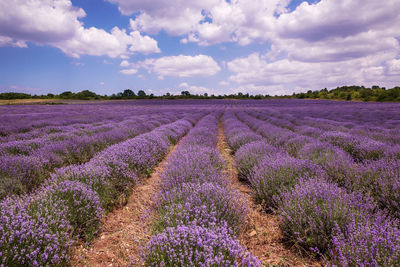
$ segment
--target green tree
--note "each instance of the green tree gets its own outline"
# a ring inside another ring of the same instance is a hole
[[[72,98],[73,94],[71,91],[66,91],[62,93],[59,95],[59,97],[64,99],[68,99]]]
[[[142,98],[146,97],[146,95],[145,91],[141,90],[138,91],[138,96]]]
[[[0,99],[8,99],[6,100],[15,99],[26,99],[31,98],[33,97],[29,94],[23,93],[9,92],[5,92],[7,93],[0,93]]]
[[[191,95],[189,91],[183,91],[182,90],[181,95],[187,97]]]
[[[125,89],[122,94],[122,98],[133,98],[137,95],[130,89]]]
[[[82,100],[86,100],[98,98],[98,95],[95,93],[91,91],[87,90],[84,90],[75,94],[74,98]]]

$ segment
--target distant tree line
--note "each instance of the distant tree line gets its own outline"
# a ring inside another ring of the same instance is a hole
[[[396,102],[400,101],[400,87],[396,87],[389,89],[384,88],[386,87],[372,86],[371,88],[367,88],[363,86],[342,86],[334,89],[328,90],[327,88],[317,91],[312,91],[310,90],[305,93],[295,93],[291,96],[292,98],[307,99],[320,99],[343,100],[349,101],[354,100],[362,101],[366,101],[388,102],[386,101]]]
[[[223,99],[227,98],[238,99],[260,99],[273,98],[268,95],[252,95],[240,93],[235,94],[223,95],[208,95],[207,93],[201,94],[192,94],[188,91],[183,91],[179,94],[173,95],[175,94],[167,93],[161,96],[156,96],[153,94],[146,94],[145,90],[140,90],[136,93],[130,89],[125,89],[124,91],[119,93],[110,95],[111,96],[103,95],[99,95],[91,91],[86,90],[76,93],[70,91],[66,91],[60,94],[52,94],[50,93],[46,95],[33,95],[22,93],[0,93],[0,99],[6,100],[17,99],[50,99],[93,100],[101,99],[102,100],[112,100],[135,99]]]
[[[216,95],[212,94],[210,95],[206,93],[202,94],[192,94],[188,91],[183,91],[179,94],[175,94],[167,93],[161,96],[156,96],[153,94],[146,94],[145,90],[140,90],[136,93],[130,89],[126,89],[122,92],[108,96],[109,95],[99,95],[94,92],[88,90],[84,90],[80,92],[74,93],[70,91],[66,91],[60,94],[34,95],[22,93],[0,93],[0,99],[6,100],[13,99],[55,99],[98,100],[112,100],[135,99],[257,99],[286,98],[309,99],[320,99],[341,100],[352,101],[350,100],[367,101],[376,101],[380,102],[387,101],[400,101],[400,87],[395,87],[391,89],[386,89],[385,87],[373,86],[370,89],[363,86],[342,86],[331,90],[325,89],[313,91],[310,90],[305,93],[293,93],[292,95],[276,96],[264,95],[260,94],[254,95],[241,93],[233,94]]]
[[[7,92],[9,93],[0,93],[0,99],[6,100],[19,99],[75,99],[84,100],[101,99],[105,99],[108,97],[106,96],[102,96],[88,90],[83,90],[83,91],[76,93],[72,93],[71,91],[67,91],[62,93],[58,95],[52,94],[50,93],[46,95],[34,95],[23,93]]]
[[[7,93],[1,93],[0,95],[0,99],[10,100],[13,99],[28,99],[33,98],[30,94],[20,93],[9,92]]]
[[[147,95],[143,90],[139,90],[137,94],[130,89],[126,89],[122,92],[109,96],[109,99],[167,99],[223,99],[227,98],[238,99],[259,99],[272,98],[268,95],[252,95],[240,93],[236,94],[222,95],[215,95],[213,94],[209,95],[208,93],[200,94],[192,94],[188,91],[183,91],[179,94],[175,94],[167,93],[161,96],[156,96],[152,94]]]

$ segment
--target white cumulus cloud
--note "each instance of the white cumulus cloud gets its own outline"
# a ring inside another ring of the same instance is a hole
[[[85,28],[83,24],[79,19],[85,17],[86,13],[83,9],[73,6],[70,0],[16,0],[12,1],[0,0],[0,45],[10,45],[22,47],[26,47],[26,42],[31,42],[54,46],[60,49],[68,55],[76,58],[82,55],[88,55],[99,56],[106,55],[110,57],[126,56],[135,52],[147,54],[150,53],[160,52],[156,41],[148,36],[141,35],[138,31],[133,31],[127,34],[126,30],[115,27],[109,32],[95,27]]]
[[[400,59],[392,59],[394,60],[389,60],[386,67],[387,75],[392,76],[399,76],[400,78]]]
[[[26,42],[22,41],[17,41],[12,38],[4,36],[0,36],[0,47],[5,46],[10,46],[23,48],[27,48],[27,46]]]
[[[123,60],[120,64],[121,67],[127,67],[131,64],[126,60]]]
[[[149,73],[156,73],[161,80],[164,76],[179,77],[202,77],[211,76],[215,74],[221,70],[220,66],[214,60],[212,57],[205,55],[188,56],[184,55],[179,55],[177,56],[169,56],[163,57],[156,59],[148,59],[135,63],[130,64],[130,69],[123,70],[125,74],[129,74],[127,72],[131,71],[131,74],[137,73],[138,69],[142,68],[146,69]]]
[[[314,90],[326,87],[335,87],[339,85],[360,84],[371,86],[377,84],[385,86],[395,86],[399,80],[399,76],[396,77],[396,63],[390,60],[391,55],[375,55],[338,62],[305,62],[283,59],[270,62],[265,55],[261,55],[257,53],[253,53],[247,57],[236,59],[228,63],[228,69],[233,73],[230,77],[230,80],[239,84],[244,87],[249,87],[253,88],[262,87],[281,87],[280,91],[290,94],[296,88],[310,89]],[[395,75],[391,76],[386,75],[384,65],[387,65],[387,69]]]
[[[206,93],[209,94],[213,93],[212,92],[212,90],[208,88],[201,86],[189,85],[188,83],[184,82],[178,85],[179,88],[186,91],[189,91],[190,94],[198,94],[202,95]]]
[[[121,74],[122,73],[126,75],[132,75],[137,73],[138,71],[139,70],[133,68],[131,69],[125,69],[121,70]]]
[[[162,0],[107,0],[117,4],[122,14],[127,15],[131,15],[136,14],[135,18],[130,20],[131,29],[152,34],[156,34],[162,30],[166,31],[168,34],[176,36],[186,36],[182,39],[182,43],[193,42],[197,42],[201,45],[210,45],[225,42],[237,42],[242,45],[246,45],[256,40],[264,41],[271,35],[274,28],[275,14],[280,14],[286,11],[286,7],[290,0],[268,0],[270,1],[258,0],[251,1],[243,0],[234,0],[230,1],[222,0],[206,0],[202,1],[192,0],[179,0],[173,2]]]
[[[271,49],[266,53],[253,53],[246,57],[234,59],[226,65],[232,73],[229,79],[243,87],[254,88],[278,88],[279,92],[290,93],[300,88],[307,89],[320,89],[326,87],[335,87],[339,85],[357,84],[369,86],[376,84],[389,87],[398,85],[400,78],[399,64],[400,50],[399,40],[400,32],[400,16],[397,11],[400,7],[400,2],[396,0],[388,0],[384,4],[369,0],[364,1],[358,0],[351,1],[341,0],[334,1],[322,0],[315,4],[309,4],[304,2],[292,12],[284,12],[273,21],[274,29],[268,40],[271,44]]]

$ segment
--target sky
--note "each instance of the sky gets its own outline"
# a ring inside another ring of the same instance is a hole
[[[400,0],[307,0],[148,0],[0,0],[0,92],[22,92],[34,94],[60,93],[66,91],[78,92],[87,89],[103,95],[108,95],[128,89],[161,95],[166,93],[179,94],[182,90],[195,94],[224,94],[239,93],[280,95],[345,85],[384,86],[388,88],[400,85],[400,6]]]

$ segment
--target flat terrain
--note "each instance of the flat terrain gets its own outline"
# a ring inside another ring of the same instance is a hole
[[[237,263],[247,266],[353,266],[357,265],[396,266],[400,263],[400,213],[398,208],[400,204],[400,105],[393,103],[358,103],[312,100],[278,100],[242,101],[220,100],[59,101],[67,105],[41,105],[43,100],[25,100],[14,105],[0,105],[0,259],[4,265],[137,266],[222,264],[232,266]]]

